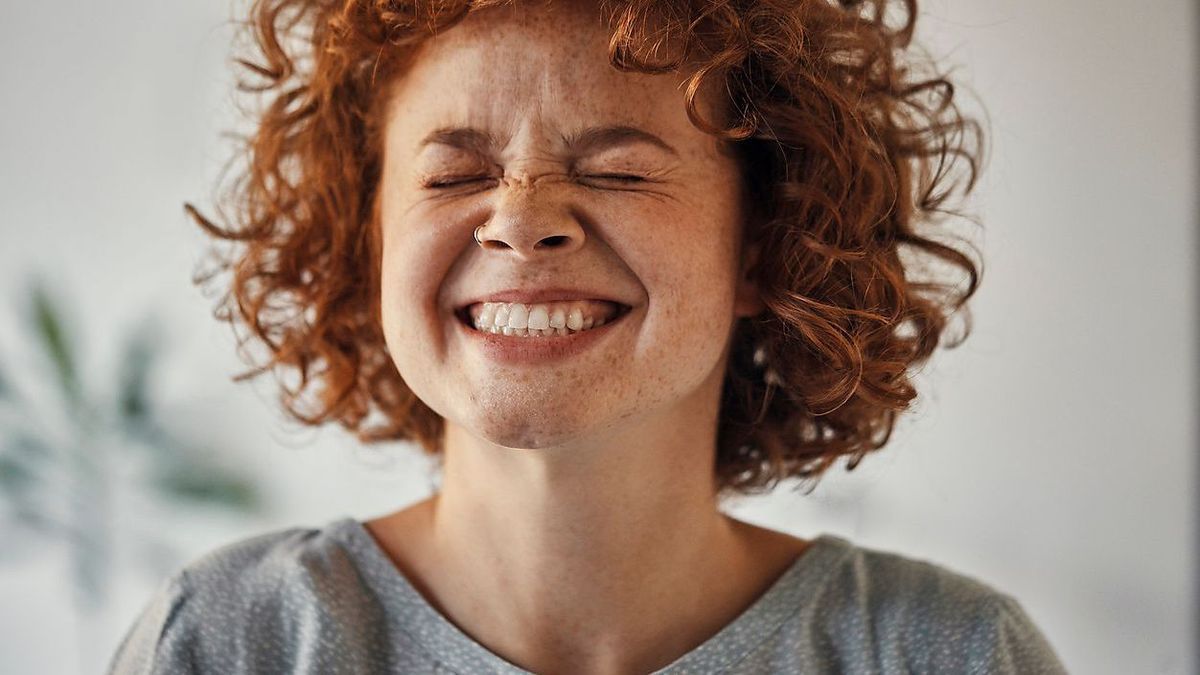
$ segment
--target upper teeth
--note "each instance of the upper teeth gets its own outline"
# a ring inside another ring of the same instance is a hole
[[[617,308],[613,303],[594,301],[571,301],[528,305],[521,303],[499,303],[487,302],[470,306],[469,311],[475,328],[482,331],[520,336],[543,336],[566,335],[570,332],[577,332],[602,325],[614,315]]]

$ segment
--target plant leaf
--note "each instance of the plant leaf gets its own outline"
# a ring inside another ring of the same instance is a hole
[[[14,498],[25,494],[38,483],[44,481],[46,473],[52,469],[53,453],[44,442],[22,433],[16,433],[6,443],[0,456],[0,492]]]
[[[257,511],[262,503],[260,492],[252,481],[224,470],[193,463],[187,463],[161,468],[155,484],[156,488],[165,495],[185,501],[205,503],[211,505],[220,505],[240,510]]]
[[[143,423],[148,419],[150,412],[149,382],[150,374],[161,346],[161,341],[155,329],[155,323],[147,317],[126,341],[119,371],[118,400],[118,415],[126,425],[135,426]]]
[[[10,398],[12,393],[12,388],[2,368],[0,368],[0,400]]]
[[[35,282],[31,292],[31,300],[35,335],[40,341],[43,348],[54,366],[62,392],[72,404],[77,404],[82,398],[76,366],[60,310],[44,285],[40,282]]]

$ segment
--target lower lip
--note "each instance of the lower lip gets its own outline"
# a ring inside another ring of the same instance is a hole
[[[455,316],[454,321],[468,336],[479,344],[484,353],[492,359],[506,363],[525,364],[541,363],[570,357],[582,353],[625,322],[632,310],[626,309],[616,317],[600,326],[562,336],[521,337],[481,331],[467,325],[459,318]]]

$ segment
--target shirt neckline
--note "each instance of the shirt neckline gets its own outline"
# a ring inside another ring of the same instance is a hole
[[[332,536],[353,553],[367,584],[376,592],[393,628],[405,632],[435,661],[455,672],[487,672],[508,675],[536,675],[506,660],[469,636],[429,603],[395,565],[362,523],[353,517],[346,516],[331,522],[327,527]],[[703,663],[705,672],[722,672],[745,657],[776,631],[818,591],[837,560],[849,552],[851,543],[840,537],[824,532],[814,538],[799,556],[749,607],[705,641],[651,675],[675,675],[694,671]]]

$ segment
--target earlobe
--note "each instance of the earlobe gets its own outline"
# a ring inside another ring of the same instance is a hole
[[[756,275],[756,269],[761,251],[761,247],[757,242],[746,246],[738,276],[735,300],[735,316],[740,318],[756,316],[766,310],[765,304],[762,300],[758,285],[752,276]]]

